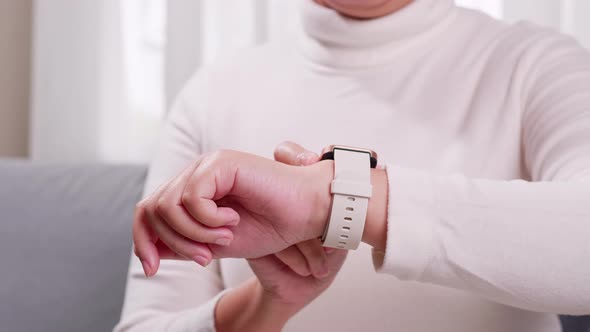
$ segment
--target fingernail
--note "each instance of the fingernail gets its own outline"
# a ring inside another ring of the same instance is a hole
[[[208,265],[209,264],[209,260],[206,257],[198,255],[193,258],[195,262],[196,262],[200,265],[204,267]]]
[[[331,247],[325,247],[324,249],[325,253],[329,254],[333,253],[336,249]]]
[[[149,263],[147,261],[140,259],[140,261],[142,265],[143,270],[146,277],[150,277],[151,268],[150,267]]]
[[[231,242],[231,239],[227,238],[219,238],[215,240],[215,244],[224,246],[228,246]]]
[[[298,154],[297,153],[296,160],[297,165],[304,165],[306,163],[306,159],[308,155],[306,152],[302,152]]]
[[[317,277],[320,278],[324,278],[328,276],[330,272],[329,268],[327,264],[324,264],[318,272]]]
[[[308,151],[301,154],[302,155],[301,159],[301,163],[305,165],[309,164],[315,157],[315,154],[311,152]]]

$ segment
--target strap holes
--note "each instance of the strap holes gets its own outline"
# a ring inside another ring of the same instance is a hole
[[[349,236],[344,234],[339,236],[341,237],[340,238],[344,239],[348,239],[349,237]]]
[[[355,200],[355,198],[353,197],[347,197],[348,200],[354,202]]]
[[[339,244],[346,245],[346,242],[342,241],[340,241]]]
[[[350,207],[346,207],[346,210],[349,211],[354,211],[354,208]]]
[[[343,226],[342,229],[346,231],[350,231],[350,227],[346,226]]]
[[[344,220],[348,221],[352,221],[352,218],[350,217],[344,217]]]

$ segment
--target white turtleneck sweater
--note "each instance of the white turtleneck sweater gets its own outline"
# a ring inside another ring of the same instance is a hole
[[[477,12],[456,7],[451,0],[417,0],[399,12],[376,20],[354,21],[306,0],[302,1],[302,30],[295,38],[245,51],[200,71],[186,85],[171,112],[146,187],[147,194],[187,165],[199,153],[225,148],[247,151],[270,157],[276,144],[288,138],[316,151],[332,142],[375,149],[387,167],[389,183],[387,251],[373,254],[365,244],[351,254],[331,287],[290,321],[284,331],[495,331],[560,331],[556,313],[590,314],[590,67],[590,55],[573,40],[558,33],[524,23],[508,25]],[[156,277],[145,279],[138,260],[132,256],[124,310],[117,331],[214,331],[213,307],[223,291],[239,285],[253,275],[244,259],[223,259],[203,268],[192,262],[164,261]]]

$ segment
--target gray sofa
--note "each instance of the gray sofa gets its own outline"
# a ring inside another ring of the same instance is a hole
[[[93,165],[64,166],[31,164],[24,161],[0,161],[0,331],[15,332],[45,331],[54,332],[82,331],[95,332],[111,331],[119,318],[123,297],[131,247],[131,222],[135,204],[140,198],[146,172],[145,168],[140,166],[115,166]]]
[[[68,332],[72,331],[99,332],[110,331],[118,320],[122,304],[131,245],[131,224],[134,206],[140,197],[146,173],[145,167],[138,166],[77,165],[73,166],[32,164],[25,161],[0,161],[0,332],[15,332],[45,331],[50,332]],[[590,322],[583,318],[569,317],[563,321],[567,332],[589,332]]]

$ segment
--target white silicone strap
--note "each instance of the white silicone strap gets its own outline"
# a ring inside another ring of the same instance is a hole
[[[322,238],[322,242],[324,246],[351,250],[358,248],[363,234],[369,199],[372,193],[372,186],[370,180],[370,155],[364,152],[334,149],[334,167],[335,175],[331,185],[331,190],[333,198],[329,222]]]

